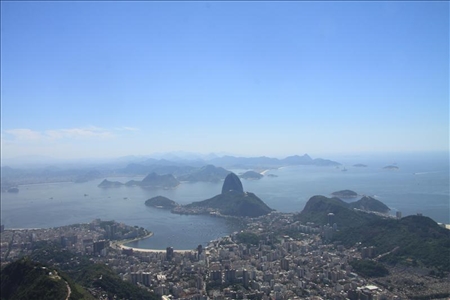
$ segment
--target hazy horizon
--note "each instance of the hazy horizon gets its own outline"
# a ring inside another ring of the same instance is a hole
[[[226,153],[231,155],[281,157],[306,154],[331,159],[333,154],[348,155],[379,153],[449,152],[449,2],[47,2],[9,2],[1,1],[1,147],[2,161],[27,156],[44,156],[56,159],[109,159],[130,155],[138,156],[181,151],[196,153]]]

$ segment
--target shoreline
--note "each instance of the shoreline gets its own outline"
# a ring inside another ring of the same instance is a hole
[[[129,240],[113,241],[111,247],[120,250],[124,250],[132,249],[134,253],[135,252],[150,253],[157,253],[166,252],[165,248],[160,250],[158,249],[152,249],[142,248],[132,247],[124,245],[125,244],[134,242],[149,238],[153,236],[153,232],[151,232],[147,235],[142,237],[136,238]],[[189,250],[178,250],[174,249],[175,254],[176,253],[184,253],[194,251],[193,249]]]

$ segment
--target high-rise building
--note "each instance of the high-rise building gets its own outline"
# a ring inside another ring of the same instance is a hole
[[[328,223],[329,225],[333,225],[335,222],[335,217],[334,213],[328,213],[327,218]]]
[[[281,261],[281,269],[286,270],[284,271],[289,271],[289,260],[285,258],[282,258]]]
[[[166,260],[170,261],[172,260],[174,255],[174,251],[172,247],[167,247],[166,250]]]
[[[245,268],[243,271],[243,286],[246,288],[248,288],[250,279],[250,275],[248,271]]]

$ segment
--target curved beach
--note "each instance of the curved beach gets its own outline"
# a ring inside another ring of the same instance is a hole
[[[134,253],[135,252],[140,252],[155,253],[164,252],[167,250],[163,249],[151,249],[141,248],[126,246],[125,244],[149,238],[153,236],[153,232],[152,232],[145,236],[129,240],[113,241],[111,247],[122,250],[123,249],[132,249]],[[174,252],[179,253],[184,253],[194,251],[196,251],[192,249],[190,250],[178,250],[174,249]]]

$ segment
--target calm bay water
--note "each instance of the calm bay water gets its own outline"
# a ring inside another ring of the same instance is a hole
[[[63,183],[41,184],[21,186],[19,194],[1,193],[1,222],[8,228],[45,228],[72,224],[89,222],[96,218],[111,220],[144,227],[154,232],[154,236],[146,240],[137,242],[131,245],[144,248],[164,249],[168,246],[172,246],[176,249],[190,249],[237,230],[237,226],[224,219],[205,216],[172,215],[169,211],[146,207],[144,201],[158,195],[163,195],[181,204],[185,204],[213,197],[221,191],[222,183],[183,183],[174,190],[152,189],[145,189],[137,187],[126,187],[103,189],[97,187],[101,180],[82,183]],[[282,212],[300,212],[311,196],[319,194],[329,196],[332,192],[343,189],[350,189],[362,194],[373,196],[390,207],[394,215],[398,209],[404,216],[419,213],[432,218],[437,222],[450,223],[449,163],[448,154],[442,155],[413,155],[365,157],[343,157],[336,159],[344,165],[347,171],[342,171],[343,167],[338,168],[332,167],[299,166],[287,167],[266,172],[279,177],[264,177],[260,180],[242,180],[244,190],[253,192],[271,207]],[[125,182],[131,179],[139,180],[143,177],[107,179]],[[398,170],[386,170],[382,167],[396,163]],[[367,164],[366,168],[352,167],[357,163]],[[245,170],[231,170],[237,173]]]

